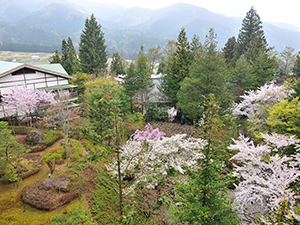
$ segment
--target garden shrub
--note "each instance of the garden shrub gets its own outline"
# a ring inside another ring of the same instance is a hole
[[[85,150],[79,141],[74,139],[70,139],[69,142],[70,145],[72,149],[72,160],[75,161],[79,160],[82,155],[83,155]]]
[[[51,146],[52,145],[58,140],[63,138],[63,134],[59,132],[51,130],[49,131],[48,132],[44,134],[44,138],[42,142],[44,144],[47,146]]]
[[[153,103],[152,102],[148,108],[147,107],[147,112],[145,116],[147,121],[149,122],[152,121],[167,121],[168,119],[168,112],[167,108],[159,108]]]
[[[28,135],[31,130],[35,129],[36,128],[21,126],[14,126],[14,130],[17,135]]]

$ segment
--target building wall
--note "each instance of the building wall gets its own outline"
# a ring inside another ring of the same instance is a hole
[[[14,75],[10,74],[1,78],[0,79],[0,95],[4,95],[4,94],[9,92],[11,88],[11,87],[25,85],[30,88],[34,89],[41,88],[51,87],[69,84],[69,80],[66,78],[61,77],[36,71],[36,72],[31,73],[21,74]],[[3,111],[3,107],[0,107],[0,118],[4,117]]]

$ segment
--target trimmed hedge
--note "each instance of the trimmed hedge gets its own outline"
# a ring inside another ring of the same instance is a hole
[[[42,142],[42,144],[45,144],[46,146],[50,146],[54,144],[56,141],[63,138],[63,134],[59,132],[51,130],[49,131],[48,132],[44,134],[44,138]]]

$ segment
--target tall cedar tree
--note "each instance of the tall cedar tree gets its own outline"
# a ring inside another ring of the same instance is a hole
[[[234,62],[236,46],[236,39],[233,35],[233,37],[229,38],[224,47],[222,50],[224,55],[225,61],[228,67],[231,68],[234,66]]]
[[[246,16],[243,20],[242,23],[242,27],[239,33],[237,41],[237,45],[236,52],[237,56],[236,59],[238,59],[241,55],[246,53],[251,47],[252,42],[255,41],[257,42],[258,48],[267,48],[267,42],[264,33],[261,20],[254,7],[250,7],[252,8],[247,12]],[[251,61],[254,58],[250,58]]]
[[[296,60],[296,54],[294,53],[295,49],[293,47],[289,46],[285,46],[285,48],[280,54],[280,58],[282,62],[280,66],[280,75],[285,77],[289,75],[291,73]]]
[[[218,107],[213,95],[212,93],[208,98],[209,100],[205,107],[206,108],[204,120],[199,129],[200,137],[204,139],[208,142],[203,151],[203,158],[198,159],[199,165],[196,170],[188,170],[189,178],[189,183],[179,183],[176,187],[176,200],[182,203],[174,209],[175,220],[176,224],[181,224],[222,225],[228,225],[239,224],[236,214],[232,209],[226,197],[228,195],[226,186],[229,177],[222,175],[225,169],[221,167],[227,159],[224,153],[226,148],[223,144],[225,135],[224,132],[224,126],[218,115]]]
[[[191,62],[192,62],[192,54],[190,48],[190,44],[187,39],[185,30],[186,29],[182,28],[179,34],[176,44],[177,47],[175,52],[172,57],[172,60],[167,62],[168,63],[165,69],[166,75],[161,79],[160,89],[164,94],[170,98],[170,101],[174,106],[177,102],[177,94],[180,88],[180,85],[184,78],[188,76]]]
[[[145,98],[147,94],[153,85],[153,82],[151,78],[151,70],[150,65],[148,62],[146,54],[145,54],[143,46],[141,46],[141,48],[139,52],[138,57],[134,65],[132,63],[130,66],[127,72],[127,76],[125,78],[124,86],[126,93],[131,99],[131,108],[133,111],[133,104],[132,106],[133,97],[136,97],[139,102],[143,105],[146,100]]]
[[[68,74],[73,74],[78,68],[78,63],[79,63],[76,52],[75,48],[72,41],[70,37],[68,37],[67,42],[63,38],[62,45],[62,58],[61,63],[64,68]]]
[[[256,82],[254,84],[255,89],[264,85],[268,81],[273,80],[273,74],[275,73],[276,63],[275,57],[270,55],[269,52],[271,50],[268,46],[264,33],[262,26],[262,23],[259,16],[256,12],[256,10],[252,7],[247,13],[242,23],[242,27],[239,33],[236,46],[235,56],[235,60],[234,62],[238,60],[240,56],[244,54],[247,60],[252,66],[252,73]]]
[[[150,63],[151,67],[151,68],[152,73],[155,67],[155,63],[162,57],[162,53],[160,52],[161,48],[159,45],[156,47],[152,47],[148,49],[148,54],[147,52],[148,59]]]
[[[67,42],[64,38],[62,41],[61,53],[57,50],[54,51],[54,55],[51,58],[50,62],[51,64],[56,63],[61,63],[64,68],[69,75],[70,73],[70,75],[76,72],[76,70],[78,70],[79,61],[78,60],[75,48],[70,37],[69,36]]]
[[[127,70],[127,73],[124,81],[123,86],[127,95],[128,95],[130,99],[131,113],[133,113],[133,98],[137,91],[136,91],[138,88],[137,82],[137,78],[134,64],[132,61]]]
[[[118,118],[124,115],[129,111],[127,106],[129,101],[127,96],[125,95],[122,87],[118,86],[116,81],[104,78],[99,78],[94,81],[90,83],[87,89],[86,94],[86,98],[88,114],[90,121],[91,128],[89,132],[98,140],[103,141],[109,140],[109,145],[115,137],[114,129],[114,125],[115,111],[117,106],[118,114]]]
[[[107,67],[107,62],[108,54],[106,48],[104,34],[101,29],[101,25],[97,23],[97,22],[95,17],[93,13],[90,18],[85,20],[85,27],[80,37],[79,50],[79,56],[82,72],[90,74],[94,74],[97,76],[101,74]]]
[[[115,74],[115,75],[124,74],[125,74],[125,70],[124,65],[122,60],[125,60],[121,58],[118,52],[114,52],[116,53],[113,53],[112,60],[110,68],[111,72]]]
[[[203,50],[202,43],[201,44],[200,39],[198,35],[194,35],[191,42],[190,47],[191,45],[191,51],[193,58],[194,58],[201,54]]]
[[[252,90],[256,88],[255,83],[255,77],[252,73],[252,66],[248,62],[243,54],[237,61],[235,66],[232,70],[232,78],[231,82],[233,86],[233,93],[235,102],[239,102],[241,100],[240,98],[244,93],[246,91]]]
[[[51,55],[50,63],[52,64],[57,63],[61,63],[61,53],[57,50],[56,49],[53,53],[52,57]]]
[[[203,106],[206,100],[207,96],[211,93],[213,93],[218,101],[219,101],[224,108],[227,107],[231,99],[230,94],[228,88],[229,74],[226,67],[224,59],[222,55],[217,49],[217,45],[216,36],[213,29],[210,29],[209,34],[206,38],[205,42],[203,46],[203,53],[197,57],[192,64],[191,67],[189,76],[185,78],[181,84],[180,90],[178,93],[178,102],[177,107],[181,109],[184,114],[191,120],[196,120],[200,118],[203,112]]]
[[[296,57],[296,60],[294,66],[292,70],[294,76],[298,78],[300,77],[300,53],[299,51]]]

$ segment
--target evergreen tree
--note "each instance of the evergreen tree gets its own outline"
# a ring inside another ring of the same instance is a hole
[[[280,54],[280,58],[282,62],[282,64],[280,66],[280,74],[285,77],[289,75],[291,73],[296,60],[296,54],[294,54],[295,49],[293,47],[289,46],[285,46],[285,48]]]
[[[255,89],[262,86],[267,82],[272,80],[274,79],[274,75],[277,67],[276,60],[274,56],[271,56],[267,53],[260,49],[261,50],[257,50],[255,54],[256,54],[255,58],[251,61],[250,60],[250,64],[252,67],[251,73],[253,74],[255,80],[254,85]]]
[[[299,76],[300,78],[300,53],[299,51],[296,57],[296,60],[294,66],[292,70],[294,76],[298,78]]]
[[[54,54],[51,58],[50,63],[60,63],[69,75],[70,75],[76,72],[77,69],[78,71],[78,60],[76,52],[74,46],[70,37],[69,36],[67,42],[64,38],[62,41],[61,53],[57,50],[55,50]]]
[[[236,54],[237,54],[236,59],[238,59],[241,55],[246,53],[251,47],[252,42],[257,42],[256,44],[259,50],[261,48],[267,49],[267,42],[264,33],[261,20],[254,7],[250,7],[252,8],[247,12],[246,16],[243,20],[242,23],[242,27],[239,33],[237,41]],[[254,58],[249,58],[247,57],[248,60],[252,60]]]
[[[254,87],[257,88],[264,85],[266,82],[274,79],[273,75],[274,75],[276,67],[276,62],[275,57],[270,55],[269,53],[272,48],[269,48],[265,37],[260,18],[253,6],[247,13],[245,18],[243,19],[242,26],[238,36],[235,54],[235,58],[234,62],[238,60],[240,56],[244,54],[248,62],[252,67],[252,73],[256,81]]]
[[[148,59],[150,63],[151,67],[151,71],[153,72],[155,65],[156,62],[161,58],[162,54],[161,51],[160,53],[161,47],[159,45],[156,47],[152,47],[148,49],[148,54],[147,52]]]
[[[222,50],[224,55],[225,61],[228,66],[229,67],[233,67],[234,65],[235,52],[236,44],[236,39],[233,35],[233,37],[229,38],[225,45],[225,46]]]
[[[204,118],[199,131],[201,138],[205,139],[208,143],[202,152],[203,154],[202,158],[198,159],[199,166],[194,170],[188,170],[189,178],[187,183],[180,183],[175,187],[176,195],[176,200],[182,203],[174,209],[175,220],[176,224],[223,225],[221,224],[228,225],[239,224],[236,214],[230,206],[229,202],[226,198],[226,185],[228,181],[228,177],[224,175],[220,175],[224,173],[222,166],[226,160],[224,157],[224,149],[222,146],[224,135],[222,132],[224,129],[223,124],[218,115],[218,107],[213,95],[212,94],[208,96],[208,101],[205,105],[206,110]]]
[[[52,53],[55,53],[51,56],[50,63],[52,64],[57,63],[61,63],[62,58],[61,53],[57,50],[56,50]]]
[[[3,121],[0,121],[0,173],[4,172],[7,168],[8,164],[11,164],[13,160],[12,156],[18,155],[24,152],[25,150],[24,146],[16,141],[16,137],[11,134],[11,131],[12,130],[8,129],[8,123]]]
[[[127,72],[127,74],[125,78],[124,86],[126,94],[131,98],[131,111],[133,111],[133,98],[135,97],[137,102],[141,103],[143,107],[147,102],[148,94],[150,90],[153,86],[153,82],[151,78],[151,70],[149,62],[148,64],[147,56],[144,51],[144,47],[142,45],[141,48],[139,52],[138,57],[134,65],[132,62]]]
[[[121,74],[125,74],[125,70],[124,65],[122,59],[119,54],[120,53],[117,52],[113,53],[112,60],[110,68],[111,72],[115,73],[115,75]]]
[[[193,58],[194,58],[200,54],[202,53],[202,44],[201,44],[199,36],[195,35],[194,35],[191,42],[191,51]]]
[[[144,51],[144,49],[142,45],[136,61],[135,69],[136,81],[136,85],[138,88],[136,91],[135,97],[136,97],[138,102],[141,103],[144,113],[144,106],[148,104],[150,102],[148,101],[149,97],[148,95],[153,85],[153,81],[151,78],[151,68],[146,54]]]
[[[251,65],[249,64],[244,55],[242,55],[237,61],[235,66],[233,70],[232,71],[232,79],[231,83],[233,84],[233,90],[234,98],[236,102],[239,102],[240,98],[244,93],[244,92],[249,90],[252,89],[252,90],[256,88],[255,83],[255,76],[251,73],[252,69]]]
[[[228,88],[229,74],[226,67],[225,61],[221,53],[217,49],[217,45],[216,36],[213,29],[210,29],[209,34],[206,38],[205,42],[203,46],[203,54],[199,55],[194,61],[191,66],[190,72],[189,76],[185,78],[181,84],[180,90],[178,93],[178,102],[177,107],[181,109],[184,114],[186,114],[189,119],[196,120],[200,118],[203,111],[203,107],[202,107],[206,100],[207,96],[211,93],[213,93],[218,101],[219,101],[224,108],[227,107],[231,99],[230,94]]]
[[[136,74],[135,67],[133,62],[132,61],[127,70],[127,73],[125,78],[124,81],[123,86],[125,90],[125,93],[130,97],[131,113],[133,113],[133,98],[137,91],[139,87],[138,87]]]
[[[101,25],[97,23],[97,22],[95,17],[93,13],[90,18],[85,20],[85,27],[80,37],[79,50],[79,56],[82,72],[92,74],[98,75],[106,69],[107,65],[107,60],[108,54],[106,49],[107,47],[105,44],[104,34],[101,29]]]
[[[174,106],[177,102],[177,92],[179,91],[181,82],[188,76],[191,62],[192,62],[192,54],[190,50],[190,44],[187,39],[185,30],[186,29],[182,28],[179,34],[176,44],[177,48],[170,61],[168,61],[165,70],[166,75],[162,78],[161,82],[160,89],[164,94],[170,98],[170,101]]]

